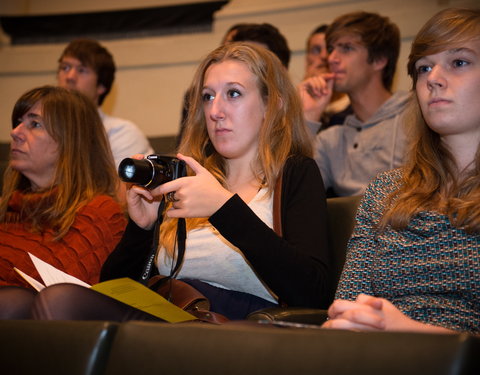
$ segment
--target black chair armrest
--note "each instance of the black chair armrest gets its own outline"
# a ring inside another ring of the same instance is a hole
[[[270,322],[281,321],[295,323],[314,325],[322,325],[328,317],[327,310],[309,308],[291,307],[274,307],[272,308],[268,308],[256,311],[248,315],[247,320],[256,321],[272,321]]]

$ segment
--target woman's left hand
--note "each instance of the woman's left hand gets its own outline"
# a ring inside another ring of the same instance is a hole
[[[328,311],[329,319],[322,327],[336,329],[345,329],[365,331],[379,331],[383,330],[390,331],[420,331],[443,332],[450,332],[446,329],[439,327],[425,324],[414,320],[408,317],[386,299],[371,296],[364,294],[360,294],[355,301],[337,300],[333,302]]]
[[[178,153],[177,157],[185,162],[193,171],[195,175],[180,178],[161,185],[154,190],[155,194],[167,194],[172,192],[175,199],[171,207],[167,212],[168,217],[177,218],[209,217],[214,213],[229,199],[234,195],[224,188],[212,174],[192,158]]]

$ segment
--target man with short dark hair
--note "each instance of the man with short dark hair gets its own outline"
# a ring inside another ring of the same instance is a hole
[[[99,108],[110,91],[114,80],[116,67],[112,56],[106,48],[100,45],[97,41],[86,39],[77,39],[68,44],[59,59],[57,78],[58,86],[79,91],[91,99],[98,107],[110,144],[116,166],[125,158],[137,154],[152,154],[153,150],[145,136],[136,125],[129,121],[107,115]]]
[[[404,92],[391,93],[391,89],[400,47],[400,35],[398,27],[387,18],[374,13],[356,12],[341,16],[334,20],[327,30],[326,35],[330,73],[306,79],[301,85],[300,92],[304,105],[304,113],[311,129],[318,128],[321,124],[314,124],[315,117],[308,118],[314,112],[322,114],[330,100],[333,91],[343,92],[348,95],[354,113],[346,117],[344,124],[331,127],[319,133],[316,137],[316,154],[315,158],[323,176],[325,187],[338,196],[361,195],[370,181],[379,173],[402,165],[404,159],[406,138],[403,126],[402,116],[408,100],[408,94]]]
[[[268,23],[264,23],[258,24],[253,23],[249,24],[244,24],[237,28],[237,30],[228,41],[233,42],[238,42],[247,41],[260,44],[275,54],[280,60],[283,66],[288,69],[291,55],[286,38],[280,32],[278,28]]]

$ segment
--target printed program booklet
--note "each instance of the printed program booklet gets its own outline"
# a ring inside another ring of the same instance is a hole
[[[168,322],[173,323],[188,321],[196,319],[194,316],[181,309],[150,289],[144,285],[129,278],[123,278],[106,281],[92,286],[58,269],[47,263],[30,253],[28,253],[35,267],[43,280],[44,284],[26,274],[22,271],[14,267],[15,271],[21,275],[33,288],[39,291],[48,286],[59,283],[71,283],[83,286],[94,290],[129,305],[158,317]]]

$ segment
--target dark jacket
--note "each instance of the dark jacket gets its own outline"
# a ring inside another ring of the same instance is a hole
[[[326,229],[326,202],[322,179],[315,161],[305,157],[296,156],[288,159],[283,170],[281,208],[281,218],[283,234],[282,239],[258,217],[238,195],[234,195],[216,212],[209,219],[210,223],[231,243],[240,249],[260,277],[281,301],[291,306],[315,307],[326,308],[328,304],[328,293],[329,265]],[[123,237],[115,250],[104,264],[101,276],[102,280],[124,277],[139,279],[153,240],[153,230],[145,231],[130,221]]]

